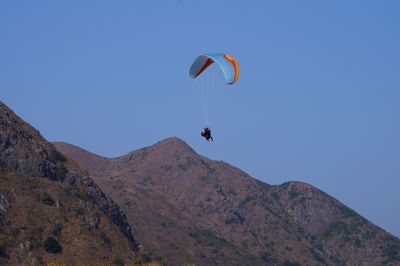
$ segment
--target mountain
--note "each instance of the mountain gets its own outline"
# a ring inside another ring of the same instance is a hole
[[[77,164],[57,151],[55,147],[41,136],[39,132],[25,122],[4,104],[0,101],[0,264],[25,265],[38,265],[42,263],[58,261],[70,265],[101,263],[141,260],[140,247],[133,236],[130,226],[124,213],[120,209],[93,181]]]
[[[199,155],[183,141],[177,138],[169,138],[153,145],[116,158],[107,158],[99,156],[67,143],[54,143],[58,150],[87,170],[94,180],[124,211],[139,242],[164,265],[183,265],[187,264],[206,265],[400,265],[400,240],[374,225],[329,195],[308,184],[297,182],[288,182],[281,185],[269,185],[251,177],[240,170],[224,162],[211,160]]]

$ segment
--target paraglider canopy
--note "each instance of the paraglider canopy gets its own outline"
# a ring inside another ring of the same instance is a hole
[[[189,72],[189,76],[193,79],[197,78],[198,76],[212,64],[215,62],[223,72],[225,77],[225,82],[230,85],[234,84],[237,80],[239,76],[239,67],[237,62],[235,58],[226,54],[220,53],[213,53],[209,54],[204,54],[197,57],[193,63],[191,67]]]
[[[202,54],[196,57],[196,58],[190,67],[189,74],[198,90],[202,99],[204,120],[204,131],[200,134],[208,140],[212,139],[210,127],[213,125],[215,111],[219,105],[217,100],[219,94],[223,92],[225,88],[229,87],[237,82],[239,75],[239,68],[237,60],[233,57],[227,54],[221,53],[210,53],[206,54]]]

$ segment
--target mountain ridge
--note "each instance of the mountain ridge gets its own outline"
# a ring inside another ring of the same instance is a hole
[[[384,263],[395,266],[399,259],[400,240],[377,227],[355,212],[324,192],[306,183],[296,181],[286,182],[280,185],[270,185],[251,177],[239,169],[225,162],[210,160],[198,154],[180,138],[172,137],[158,142],[153,145],[130,152],[125,155],[109,159],[102,165],[95,166],[90,173],[98,184],[114,199],[121,205],[136,229],[149,232],[147,235],[137,232],[138,237],[151,252],[159,255],[160,262],[170,265],[189,263],[217,265],[227,263],[234,265],[278,265],[286,263],[298,263],[302,265],[336,265],[340,264],[377,265]],[[77,152],[69,155],[66,151],[66,156],[71,156],[85,169],[85,162],[80,160]]]

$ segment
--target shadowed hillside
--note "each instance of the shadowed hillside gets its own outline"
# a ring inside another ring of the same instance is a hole
[[[400,241],[368,221],[332,197],[308,184],[297,182],[288,182],[274,187],[252,178],[238,169],[221,161],[213,161],[199,155],[184,142],[177,138],[170,138],[153,145],[117,158],[103,158],[69,144],[63,143],[55,143],[56,147],[88,171],[98,185],[119,204],[126,214],[137,238],[150,252],[158,255],[158,260],[168,265],[191,263],[202,265],[400,265]]]
[[[73,162],[56,150],[54,146],[43,138],[40,133],[17,116],[6,106],[0,102],[0,264],[25,265],[38,265],[45,262],[56,261],[74,265],[85,263],[111,263],[117,261],[130,261],[139,260],[139,246],[133,236],[126,217],[115,203],[103,193],[90,177]]]

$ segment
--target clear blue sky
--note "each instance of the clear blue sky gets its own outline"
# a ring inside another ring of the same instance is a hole
[[[69,142],[104,156],[117,156],[174,135],[185,140],[198,152],[211,158],[228,162],[244,170],[254,177],[271,184],[277,184],[290,180],[298,180],[310,183],[334,196],[387,231],[400,236],[400,28],[400,1],[189,1],[181,0],[139,1],[0,1],[0,98],[48,139]],[[221,100],[214,129],[215,143],[206,143],[199,135],[202,126],[201,105],[188,74],[189,66],[197,55],[205,52],[226,52],[236,57],[240,63],[241,75],[236,87]]]

